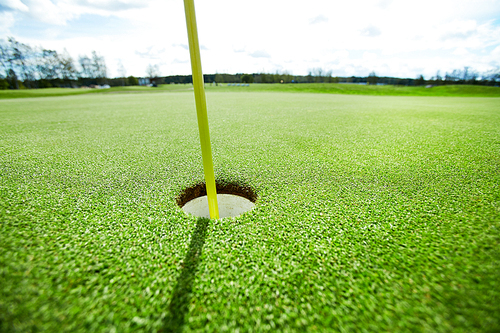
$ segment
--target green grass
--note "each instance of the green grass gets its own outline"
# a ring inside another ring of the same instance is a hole
[[[108,94],[0,100],[0,331],[95,332],[219,332],[223,331],[270,332],[495,332],[500,330],[500,158],[500,98],[396,97],[248,92],[217,92],[210,90],[207,97],[217,180],[249,184],[258,194],[256,209],[235,219],[203,220],[186,215],[176,204],[175,198],[183,189],[203,180],[193,92],[173,92],[166,94]]]
[[[341,94],[358,95],[399,96],[438,96],[461,97],[500,97],[500,88],[496,87],[467,85],[457,85],[439,86],[430,88],[426,88],[422,86],[416,87],[397,86],[387,85],[383,86],[369,85],[322,83],[312,83],[310,84],[252,84],[248,87],[234,86],[227,86],[227,84],[214,85],[206,84],[207,91],[228,92],[288,92]],[[0,99],[5,99],[35,97],[66,96],[93,93],[101,94],[120,93],[178,92],[192,89],[192,85],[188,84],[179,84],[173,85],[167,84],[156,87],[133,86],[121,87],[113,87],[109,89],[71,89],[57,88],[41,89],[19,90],[0,90]]]
[[[129,93],[150,93],[155,92],[178,91],[182,91],[189,90],[193,86],[180,84],[178,85],[161,85],[158,87],[134,86],[112,87],[108,89],[83,89],[77,88],[73,89],[69,88],[56,88],[34,89],[10,90],[0,90],[0,99],[24,98],[41,97],[70,96],[74,95],[91,94]]]
[[[253,84],[248,87],[227,86],[227,84],[222,84],[223,91],[243,91],[247,90],[254,91],[291,92],[321,93],[336,94],[363,95],[394,96],[442,96],[465,97],[500,97],[500,88],[487,86],[461,85],[438,86],[430,88],[426,88],[423,86],[411,87],[413,86],[400,86],[386,85],[382,86],[372,85],[344,84],[326,83],[312,83],[308,84]]]

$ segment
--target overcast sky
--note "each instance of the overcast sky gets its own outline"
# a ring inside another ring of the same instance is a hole
[[[296,75],[306,75],[311,69],[320,67],[336,76],[366,76],[374,70],[378,76],[415,77],[420,74],[430,79],[439,69],[442,73],[467,66],[481,72],[500,66],[500,0],[347,0],[343,1],[311,0],[297,2],[277,0],[197,0],[195,3],[204,73],[243,73],[287,71]],[[0,0],[0,38],[14,37],[21,42],[61,51],[65,48],[74,59],[93,50],[104,56],[110,77],[118,76],[120,62],[126,68],[126,75],[145,76],[147,64],[160,65],[161,75],[190,74],[189,54],[183,0]]]

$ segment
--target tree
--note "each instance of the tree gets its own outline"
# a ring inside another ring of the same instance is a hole
[[[222,75],[218,73],[216,73],[215,78],[216,79],[214,79],[217,84],[220,83],[224,83],[224,79],[223,75]]]
[[[261,83],[268,83],[270,82],[269,79],[268,75],[265,73],[261,73],[260,78],[261,76]]]
[[[472,69],[469,69],[469,67],[464,67],[463,74],[463,79],[464,83],[469,84],[476,84],[476,79],[478,78],[479,74],[478,72]]]
[[[415,81],[415,84],[418,86],[424,85],[425,84],[425,80],[423,76],[424,75],[420,75]]]
[[[158,78],[160,75],[159,65],[158,64],[154,65],[149,64],[146,69],[147,76],[150,78],[150,82],[153,87],[157,87],[160,83],[160,79]]]
[[[463,75],[463,80],[464,82],[468,80],[469,79],[468,70],[469,72],[469,67],[465,66],[464,68]]]
[[[367,79],[367,83],[370,85],[374,85],[378,83],[378,78],[375,72],[373,70],[369,75]]]
[[[93,74],[92,67],[91,59],[88,56],[84,55],[83,56],[79,56],[79,64],[81,68],[80,77],[85,78],[93,78]]]
[[[30,88],[32,87],[36,79],[35,74],[36,67],[34,63],[36,56],[33,49],[28,45],[20,42],[16,40],[12,37],[9,37],[8,40],[10,45],[8,51],[9,56],[8,60],[11,64],[10,68],[14,70],[20,80],[24,81],[25,84]]]
[[[140,84],[138,82],[138,79],[133,76],[129,76],[127,79],[128,83],[128,85],[132,86]]]
[[[324,82],[323,75],[323,69],[318,67],[319,68],[315,68],[312,70],[312,74],[315,78],[315,82],[319,83],[320,82]]]
[[[487,85],[488,83],[493,85],[500,81],[500,67],[497,67],[497,68],[489,70],[489,71],[483,74],[483,82],[484,80]]]
[[[242,83],[252,83],[254,82],[254,78],[253,76],[248,74],[245,74],[241,76],[241,79]]]
[[[332,76],[333,72],[332,70],[328,70],[327,72],[326,70],[325,77],[326,79],[327,77],[327,82],[331,83],[332,81],[333,83],[334,79]]]
[[[7,77],[7,82],[9,83],[9,87],[12,89],[19,89],[19,85],[18,78],[14,70],[13,69],[9,69]]]
[[[92,51],[92,62],[91,66],[93,74],[93,77],[96,78],[98,83],[100,84],[105,83],[107,76],[107,68],[106,66],[104,57],[98,55],[96,51]]]
[[[451,81],[457,82],[460,83],[459,81],[460,81],[463,76],[463,75],[461,70],[457,70],[455,69],[450,75]]]
[[[159,76],[160,76],[159,64],[153,65],[149,64],[146,69],[146,73],[149,78],[155,78]]]
[[[307,82],[310,83],[314,82],[314,79],[311,71],[310,70],[307,76]]]
[[[9,36],[8,43],[2,43],[1,51],[1,64],[5,72],[7,81],[11,89],[19,89],[18,81],[20,70],[24,69],[24,58],[23,49],[22,45],[13,38]]]
[[[15,89],[19,89],[18,82],[17,84],[18,77],[17,75],[20,71],[20,69],[24,71],[24,60],[23,49],[22,45],[13,38],[9,36],[8,41],[10,44],[9,51],[9,56],[8,60],[10,64],[9,77],[16,80],[15,85]],[[13,68],[17,69],[17,73]],[[14,85],[12,82],[11,85]]]
[[[9,64],[8,57],[9,59],[8,52],[8,45],[3,41],[5,40],[0,40],[0,68],[3,72],[3,74],[0,73],[0,75],[4,76],[8,76],[7,75],[9,68]]]
[[[280,81],[282,81],[282,80],[280,72],[277,70],[275,74],[274,73],[272,82],[277,83],[281,83],[279,82],[284,83]]]
[[[436,74],[435,83],[437,85],[441,85],[442,83],[442,78],[440,74],[440,73],[439,69]]]
[[[77,76],[77,72],[73,59],[69,54],[65,48],[63,55],[62,53],[62,55],[58,57],[60,68],[60,73],[61,77],[65,82],[66,84],[70,84],[70,81],[76,80]]]
[[[102,84],[106,83],[107,75],[107,67],[103,56],[98,55],[96,51],[92,51],[91,57],[84,55],[80,55],[78,60],[81,70],[79,73],[79,77],[84,84]]]
[[[126,71],[124,66],[122,62],[120,60],[118,67],[118,71],[121,81],[121,85],[124,86],[125,84]]]
[[[48,50],[44,49],[42,52],[42,60],[38,66],[40,75],[42,79],[47,80],[52,80],[56,79],[60,77],[60,61],[59,56],[56,51],[52,50]]]
[[[5,90],[9,88],[9,84],[7,80],[2,78],[0,78],[0,90]]]
[[[281,77],[285,84],[286,83],[291,83],[292,79],[292,75],[287,71],[285,70],[281,76]]]

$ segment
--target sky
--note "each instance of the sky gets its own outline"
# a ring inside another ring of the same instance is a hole
[[[289,73],[295,75],[304,75],[316,68],[332,72],[332,76],[366,76],[373,71],[379,76],[414,78],[421,75],[428,79],[440,72],[441,76],[455,69],[471,68],[481,73],[500,67],[500,0],[346,0],[342,1],[326,0],[291,1],[287,0],[195,0],[203,73]],[[147,65],[158,65],[162,76],[191,74],[183,0],[0,0],[0,39],[14,38],[23,43],[69,53],[76,61],[80,55],[89,55],[94,50],[105,58],[109,77],[126,76],[146,76]]]

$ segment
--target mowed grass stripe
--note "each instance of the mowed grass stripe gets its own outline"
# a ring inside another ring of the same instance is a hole
[[[361,95],[392,96],[424,96],[469,97],[491,97],[496,98],[500,97],[500,88],[492,86],[468,85],[450,85],[429,87],[423,86],[371,85],[328,83],[275,84],[251,84],[247,87],[239,84],[218,83],[218,85],[212,84],[205,84],[205,89],[210,92],[278,92],[301,93],[315,93]],[[119,86],[106,89],[83,89],[55,88],[10,90],[0,90],[0,99],[27,98],[65,96],[92,94],[127,94],[150,93],[161,93],[180,92],[193,90],[192,84],[164,84],[157,87],[141,86]]]
[[[497,98],[394,97],[246,92],[242,93],[207,92],[216,179],[250,184],[258,194],[257,208],[239,218],[208,222],[185,215],[174,200],[183,188],[204,181],[192,92],[165,94],[94,95],[7,100],[0,101],[0,219],[0,324],[3,331],[169,331],[236,331],[459,331],[468,332],[496,331],[499,327],[499,164],[500,104]]]
[[[206,88],[215,91],[257,91],[303,93],[317,93],[338,94],[361,95],[394,96],[431,96],[464,97],[500,97],[500,88],[492,86],[466,85],[450,85],[427,87],[429,86],[408,86],[386,85],[368,85],[350,84],[328,83],[302,83],[300,84],[252,84],[248,87],[241,87],[223,84],[218,87],[211,86]]]

